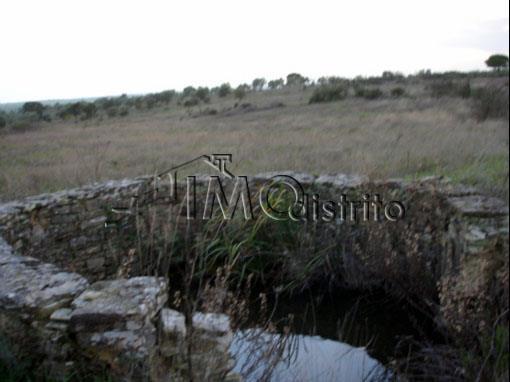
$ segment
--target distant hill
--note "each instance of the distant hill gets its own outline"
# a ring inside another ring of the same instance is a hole
[[[64,99],[40,100],[36,100],[46,106],[52,106],[56,104],[66,104],[84,101],[93,102],[98,99],[106,97],[100,96],[102,97],[86,97],[82,98]],[[19,110],[25,102],[18,102],[0,103],[0,111],[6,112]],[[118,97],[118,95],[114,96],[108,96],[105,98],[114,97]],[[31,101],[30,99],[26,101]]]

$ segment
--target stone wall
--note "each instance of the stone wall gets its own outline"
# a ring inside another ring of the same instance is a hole
[[[117,278],[123,263],[134,251],[137,235],[136,217],[131,214],[112,214],[112,208],[132,208],[134,203],[145,208],[179,207],[168,198],[169,185],[159,184],[159,197],[145,197],[154,189],[147,177],[132,180],[112,181],[61,192],[36,196],[0,205],[0,332],[9,338],[17,354],[28,352],[55,375],[60,375],[82,363],[88,368],[108,368],[113,375],[125,380],[172,380],[182,368],[182,346],[186,333],[183,314],[166,309],[167,280],[152,277]],[[407,210],[406,218],[399,222],[373,226],[320,225],[312,231],[321,241],[330,240],[337,245],[327,255],[343,261],[342,277],[345,283],[355,287],[380,282],[404,281],[404,287],[426,298],[439,297],[445,305],[442,318],[453,325],[458,325],[458,317],[451,313],[460,302],[441,289],[441,283],[448,282],[451,290],[466,282],[466,264],[473,268],[486,252],[497,251],[508,265],[508,210],[503,201],[481,195],[474,189],[452,185],[446,181],[432,178],[410,183],[401,181],[369,182],[364,178],[341,175],[312,176],[305,174],[292,174],[309,190],[333,200],[341,193],[360,194],[368,192],[403,201]],[[223,377],[229,368],[227,349],[230,334],[227,317],[199,314],[192,319],[198,335],[215,353],[210,358],[198,358],[199,362],[209,362],[209,380]],[[355,237],[361,253],[356,257],[339,249],[346,237]],[[253,177],[252,185],[264,184],[274,173]],[[316,277],[328,277],[329,269],[324,268]],[[357,265],[348,272],[345,264],[353,262]],[[203,194],[207,184],[201,183],[199,193]],[[480,293],[479,288],[466,293]]]
[[[168,297],[168,286],[165,278],[145,277],[99,281],[91,283],[77,273],[65,272],[55,266],[30,257],[15,255],[2,239],[0,246],[0,333],[7,338],[10,350],[19,360],[30,361],[30,368],[37,368],[36,374],[63,380],[71,375],[76,377],[107,374],[110,379],[130,381],[174,381],[184,377],[187,372],[184,361],[186,338],[186,328],[183,314],[164,307]],[[193,325],[196,336],[192,343],[199,348],[206,348],[208,353],[196,353],[193,372],[196,377],[207,371],[207,381],[224,380],[233,366],[228,350],[232,335],[228,317],[221,314],[194,313]]]
[[[47,261],[71,271],[76,271],[94,280],[112,276],[117,268],[120,259],[124,254],[126,238],[129,234],[129,229],[115,228],[105,229],[105,223],[110,215],[112,206],[129,202],[142,180],[121,180],[108,182],[60,192],[40,195],[0,205],[0,232],[4,238],[18,253]]]

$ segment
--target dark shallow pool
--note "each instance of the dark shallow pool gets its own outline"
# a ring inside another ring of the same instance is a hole
[[[276,323],[276,331],[269,333],[256,328],[255,322],[261,317],[253,318],[254,326],[236,332],[230,349],[236,360],[236,371],[244,375],[248,381],[265,380],[267,370],[274,370],[268,380],[276,382],[293,381],[379,381],[390,380],[392,375],[386,365],[395,354],[396,348],[400,340],[405,337],[419,338],[422,334],[421,329],[427,325],[426,319],[412,314],[406,305],[386,297],[382,294],[337,293],[318,296],[305,294],[291,298],[275,298],[270,302],[272,321]],[[294,317],[289,336],[282,335],[288,323],[289,314]]]

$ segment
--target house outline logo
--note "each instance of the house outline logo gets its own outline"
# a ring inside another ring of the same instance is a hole
[[[228,153],[217,153],[213,154],[204,154],[165,170],[147,179],[139,185],[136,193],[131,197],[131,201],[129,207],[114,207],[110,209],[114,214],[131,215],[136,215],[141,213],[137,210],[137,204],[144,203],[140,201],[148,195],[153,197],[159,193],[159,182],[166,176],[170,183],[169,193],[167,196],[176,201],[178,200],[177,186],[178,184],[178,172],[196,163],[204,163],[216,171],[218,175],[209,175],[210,179],[215,178],[219,178],[219,175],[229,180],[246,179],[247,182],[247,176],[242,176],[238,177],[227,168],[228,164],[232,162],[232,154]],[[189,204],[190,180],[194,181],[197,175],[188,175],[186,178],[187,186],[188,212],[187,214],[188,220],[191,216],[190,211],[191,209]],[[115,220],[109,220],[104,224],[107,227],[115,224]],[[219,180],[220,191],[224,196],[224,191]],[[196,203],[194,198],[193,200],[194,208],[196,208]],[[153,186],[146,189],[144,191],[144,186]],[[223,212],[223,207],[220,201],[220,206]],[[226,205],[230,204],[227,200]]]
[[[156,175],[155,178],[160,178],[173,172],[175,180],[177,179],[177,170],[180,170],[200,161],[208,165],[217,171],[222,175],[230,179],[235,178],[235,175],[227,169],[227,163],[232,163],[232,154],[221,153],[223,154],[204,154],[166,170]]]
[[[275,175],[264,181],[257,193],[260,206],[263,213],[273,220],[316,221],[332,222],[349,220],[354,222],[358,221],[357,209],[362,209],[362,221],[369,221],[372,209],[374,221],[381,221],[380,215],[392,222],[405,218],[405,206],[399,200],[391,200],[384,203],[379,194],[374,194],[373,198],[368,194],[362,194],[362,200],[347,200],[347,194],[340,194],[340,201],[321,200],[319,194],[308,195],[299,181],[290,175]],[[132,197],[129,207],[113,207],[110,211],[116,214],[140,215],[139,207],[153,203],[162,198],[168,200],[179,201],[178,192],[178,172],[193,164],[202,162],[216,171],[219,175],[208,175],[207,190],[204,201],[202,219],[207,220],[212,218],[215,205],[219,206],[225,220],[232,219],[239,203],[241,202],[246,220],[254,220],[254,214],[248,177],[235,175],[228,169],[228,164],[232,163],[232,154],[204,154],[166,170],[145,180],[138,185],[137,192]],[[188,220],[195,220],[197,216],[197,175],[187,175],[186,180],[186,215]],[[271,196],[283,187],[291,196],[291,202],[286,205],[284,210],[279,210],[271,201]],[[222,183],[221,178],[228,181],[233,181],[233,188],[229,199],[227,198]],[[164,193],[160,187],[165,176],[169,180]],[[117,222],[109,220],[104,225]]]

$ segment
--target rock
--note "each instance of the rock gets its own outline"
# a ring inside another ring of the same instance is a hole
[[[69,321],[71,317],[72,309],[68,308],[62,308],[53,312],[51,316],[50,315],[50,320],[55,321],[67,322]]]
[[[143,378],[151,368],[151,361],[157,354],[157,334],[155,324],[159,314],[167,300],[168,285],[164,278],[148,277],[137,277],[129,279],[123,279],[95,282],[71,303],[73,310],[70,315],[70,331],[76,336],[78,345],[84,352],[95,354],[98,360],[103,364],[107,364],[116,376],[122,378],[129,376],[135,380]]]
[[[177,311],[170,309],[166,308],[162,309],[160,317],[160,326],[163,333],[168,334],[181,336],[183,339],[186,335],[186,331],[185,318],[183,314]]]
[[[87,266],[91,271],[96,272],[100,271],[103,269],[105,262],[105,258],[103,257],[98,257],[96,258],[88,259],[86,262]]]
[[[305,173],[290,171],[275,171],[271,172],[261,173],[249,178],[256,180],[269,180],[274,177],[283,176],[289,176],[293,178],[302,184],[309,184],[313,183],[316,177],[313,175]]]
[[[508,215],[508,208],[502,200],[497,198],[478,195],[467,195],[469,196],[453,197],[448,198],[448,202],[462,214],[466,216],[477,217],[495,217]]]
[[[167,300],[168,285],[164,278],[148,277],[136,277],[128,279],[121,279],[106,281],[100,281],[93,284],[72,302],[73,311],[71,315],[71,322],[77,327],[94,325],[94,320],[102,325],[109,322],[114,326],[120,326],[125,327],[126,322],[130,321],[151,322],[161,309]]]
[[[64,272],[52,265],[43,263],[34,259],[10,255],[10,262],[6,262],[7,257],[2,256],[3,260],[0,269],[0,303],[3,309],[15,310],[19,311],[28,310],[34,311],[37,315],[49,316],[57,309],[71,302],[74,297],[82,292],[88,285],[87,280],[76,273]]]
[[[202,313],[198,312],[193,315],[193,325],[195,329],[205,332],[209,334],[221,336],[230,333],[230,320],[228,316],[223,314],[209,313]]]
[[[368,182],[368,178],[363,176],[343,174],[334,174],[332,175],[322,175],[318,177],[315,181],[315,183],[320,185],[323,184],[330,184],[337,187],[342,188],[352,188],[361,186],[363,184]]]

